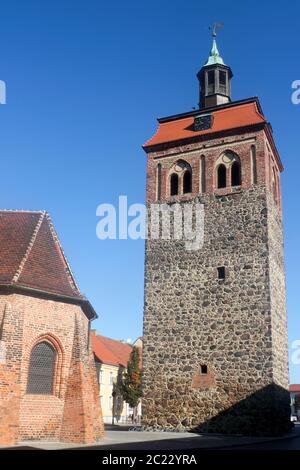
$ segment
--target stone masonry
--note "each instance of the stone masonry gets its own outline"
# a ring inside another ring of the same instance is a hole
[[[181,141],[145,146],[148,158],[147,171],[147,206],[157,201],[157,165],[161,164],[161,190],[160,201],[172,205],[175,201],[183,205],[201,201],[205,210],[204,246],[198,251],[187,251],[183,241],[146,240],[143,370],[144,395],[143,402],[143,425],[167,428],[186,428],[202,431],[267,435],[284,433],[289,429],[288,364],[282,219],[280,187],[275,187],[271,175],[276,174],[279,182],[280,167],[272,138],[265,127],[261,125]],[[241,160],[241,186],[218,189],[216,183],[216,164],[227,149],[233,150]],[[191,194],[170,195],[169,176],[179,158],[188,163],[193,173],[193,188]],[[256,152],[255,169],[257,173],[254,179],[251,152],[254,147]],[[219,279],[217,269],[225,266],[225,280]],[[200,159],[205,158],[205,175],[201,174]],[[205,183],[201,190],[200,182],[203,178]]]

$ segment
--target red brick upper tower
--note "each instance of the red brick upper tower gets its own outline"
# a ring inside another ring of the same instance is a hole
[[[183,208],[188,204],[201,203],[204,207],[204,244],[199,250],[187,251],[182,240],[147,239],[146,244],[143,370],[144,384],[143,415],[145,424],[166,427],[187,428],[205,431],[252,434],[272,434],[286,431],[289,427],[288,358],[280,178],[283,168],[273,137],[272,129],[262,111],[258,98],[231,101],[230,84],[232,73],[219,54],[214,34],[211,55],[197,76],[201,85],[199,110],[158,119],[158,131],[143,145],[147,156],[147,203],[164,202],[171,206],[176,202]]]
[[[103,424],[98,396],[95,367],[89,338],[90,322],[96,315],[90,303],[81,294],[67,262],[48,214],[44,212],[12,211],[0,211],[0,444],[14,444],[20,441],[36,439],[90,443],[97,441],[103,435]]]
[[[178,197],[187,198],[203,193],[211,193],[222,194],[233,191],[238,188],[249,188],[257,184],[264,184],[272,194],[279,207],[281,206],[280,175],[283,168],[273,137],[272,129],[263,114],[258,98],[250,98],[243,100],[159,119],[159,126],[155,134],[145,143],[144,148],[148,155],[147,194],[147,202],[153,202],[159,200],[171,200]],[[170,160],[175,165],[178,159],[178,153],[171,150],[180,148],[180,158],[185,160],[191,169],[191,177],[192,181],[188,192],[183,186],[183,173],[179,168],[171,167]],[[178,175],[178,189],[171,190],[171,177],[173,172]],[[164,165],[159,159],[168,154],[168,160],[164,160]]]

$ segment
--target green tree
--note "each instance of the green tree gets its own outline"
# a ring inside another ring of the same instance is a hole
[[[138,404],[142,396],[141,372],[140,365],[140,351],[138,347],[133,347],[130,356],[127,366],[127,370],[124,371],[120,385],[120,391],[125,402],[127,402],[132,409],[133,407],[134,419],[136,418]]]

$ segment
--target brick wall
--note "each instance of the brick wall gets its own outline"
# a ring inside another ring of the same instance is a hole
[[[241,163],[241,173],[242,183],[241,187],[244,189],[249,188],[253,185],[251,156],[251,147],[255,145],[256,157],[256,162],[257,184],[265,184],[271,191],[272,187],[272,181],[271,170],[273,167],[278,179],[277,183],[278,187],[279,202],[281,201],[280,192],[280,172],[270,145],[268,145],[265,131],[261,130],[259,131],[250,131],[237,134],[224,136],[222,139],[218,138],[212,139],[208,141],[192,143],[177,143],[172,145],[159,147],[158,150],[152,150],[148,153],[147,170],[147,186],[146,195],[147,203],[154,202],[157,200],[157,165],[161,163],[161,201],[175,201],[180,197],[180,201],[190,199],[201,193],[201,186],[200,181],[202,177],[201,172],[200,158],[203,157],[205,161],[205,193],[227,194],[229,188],[217,189],[216,172],[217,161],[226,150],[230,150],[236,153],[240,157]],[[192,167],[193,178],[192,193],[178,196],[170,196],[170,175],[175,162],[181,159],[185,161]],[[227,169],[227,178],[229,181],[229,166]]]
[[[88,339],[88,320],[79,306],[52,300],[14,293],[10,295],[2,294],[0,298],[0,338],[6,347],[6,359],[0,363],[0,444],[12,444],[18,441],[32,439],[57,440],[90,443],[97,441],[104,434],[100,406],[97,394],[96,374],[90,345]],[[56,351],[56,362],[53,395],[32,395],[26,393],[28,370],[32,346],[43,340],[50,342]]]

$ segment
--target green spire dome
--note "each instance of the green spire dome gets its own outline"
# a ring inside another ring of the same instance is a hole
[[[212,37],[213,35],[213,41],[212,46],[209,57],[207,61],[204,66],[207,66],[217,64],[225,65],[223,60],[219,53],[216,40],[216,34],[214,30]]]

